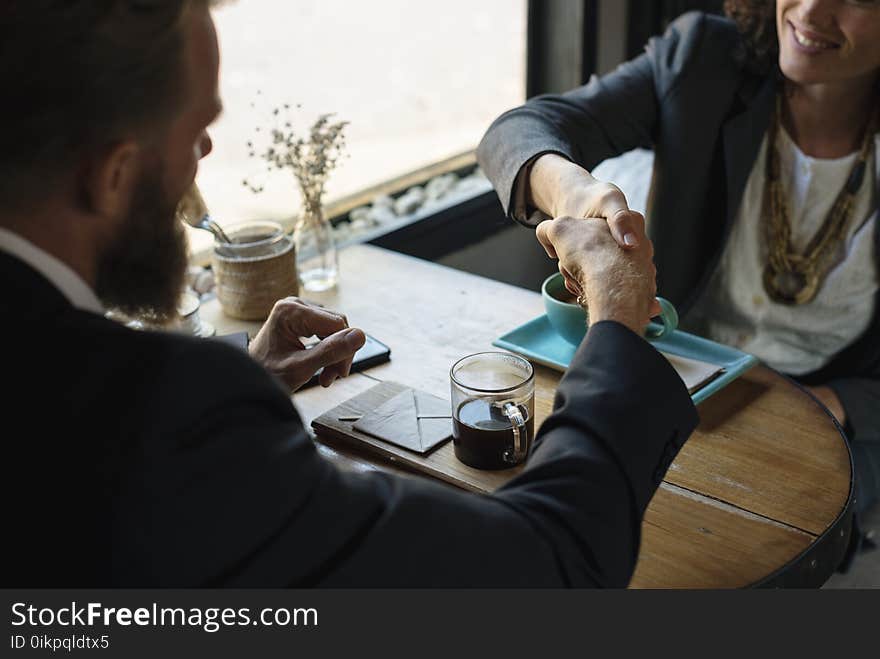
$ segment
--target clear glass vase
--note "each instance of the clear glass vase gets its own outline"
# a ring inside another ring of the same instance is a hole
[[[302,290],[313,292],[325,291],[336,286],[338,279],[338,259],[331,224],[325,217],[322,209],[305,209],[297,222],[294,229],[297,271]]]

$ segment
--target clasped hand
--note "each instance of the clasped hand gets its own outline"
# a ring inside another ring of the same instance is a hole
[[[591,323],[608,314],[640,333],[651,316],[661,312],[656,298],[656,270],[653,264],[653,245],[646,235],[644,215],[630,209],[621,190],[612,184],[599,181],[578,165],[556,154],[549,153],[538,157],[530,171],[527,195],[531,204],[556,219],[541,222],[537,228],[537,237],[550,257],[559,259],[559,269],[565,279],[566,288],[574,295],[585,298],[590,311]]]
[[[293,296],[277,301],[266,322],[249,346],[250,355],[266,369],[277,376],[293,391],[301,387],[320,369],[319,384],[328,388],[337,378],[349,376],[354,354],[364,345],[366,338],[362,330],[348,327],[346,316],[309,304]],[[309,349],[302,343],[302,337],[316,336],[321,340]]]
[[[653,245],[645,234],[643,221],[633,221],[631,227],[637,242],[625,249],[618,245],[604,220],[576,218],[565,216],[539,223],[535,234],[549,256],[559,260],[559,269],[566,278],[566,285],[573,294],[586,297],[591,322],[614,320],[625,325],[640,334],[651,317],[661,312],[656,297],[656,269],[653,262]]]

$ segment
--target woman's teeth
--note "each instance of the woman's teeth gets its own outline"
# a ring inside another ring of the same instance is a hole
[[[806,47],[813,48],[819,48],[828,49],[836,47],[836,44],[830,42],[814,40],[807,37],[800,32],[794,27],[794,35],[799,44]]]

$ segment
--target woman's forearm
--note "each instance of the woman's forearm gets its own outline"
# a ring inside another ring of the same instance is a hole
[[[585,193],[596,181],[588,171],[567,159],[555,153],[540,155],[534,162],[527,178],[526,198],[529,205],[552,217],[569,216],[580,217],[580,210],[576,205],[584,202]]]
[[[625,196],[619,188],[611,183],[596,180],[587,170],[559,155],[548,153],[537,158],[532,165],[528,178],[527,203],[553,218],[566,217],[603,219],[607,221],[612,234],[621,247],[633,248],[639,245],[638,232],[635,227],[644,222],[644,217],[629,209]]]

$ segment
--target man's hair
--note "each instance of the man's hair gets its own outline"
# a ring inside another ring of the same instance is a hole
[[[749,68],[760,73],[769,73],[775,70],[779,51],[774,0],[725,0],[724,7],[726,15],[735,21],[744,39],[744,50],[741,54]]]
[[[3,99],[0,109],[0,207],[13,207],[33,199],[63,171],[69,171],[78,159],[134,134],[145,134],[168,118],[176,107],[183,84],[182,53],[183,49],[182,20],[190,5],[208,4],[208,0],[4,0],[0,5],[0,87]]]

